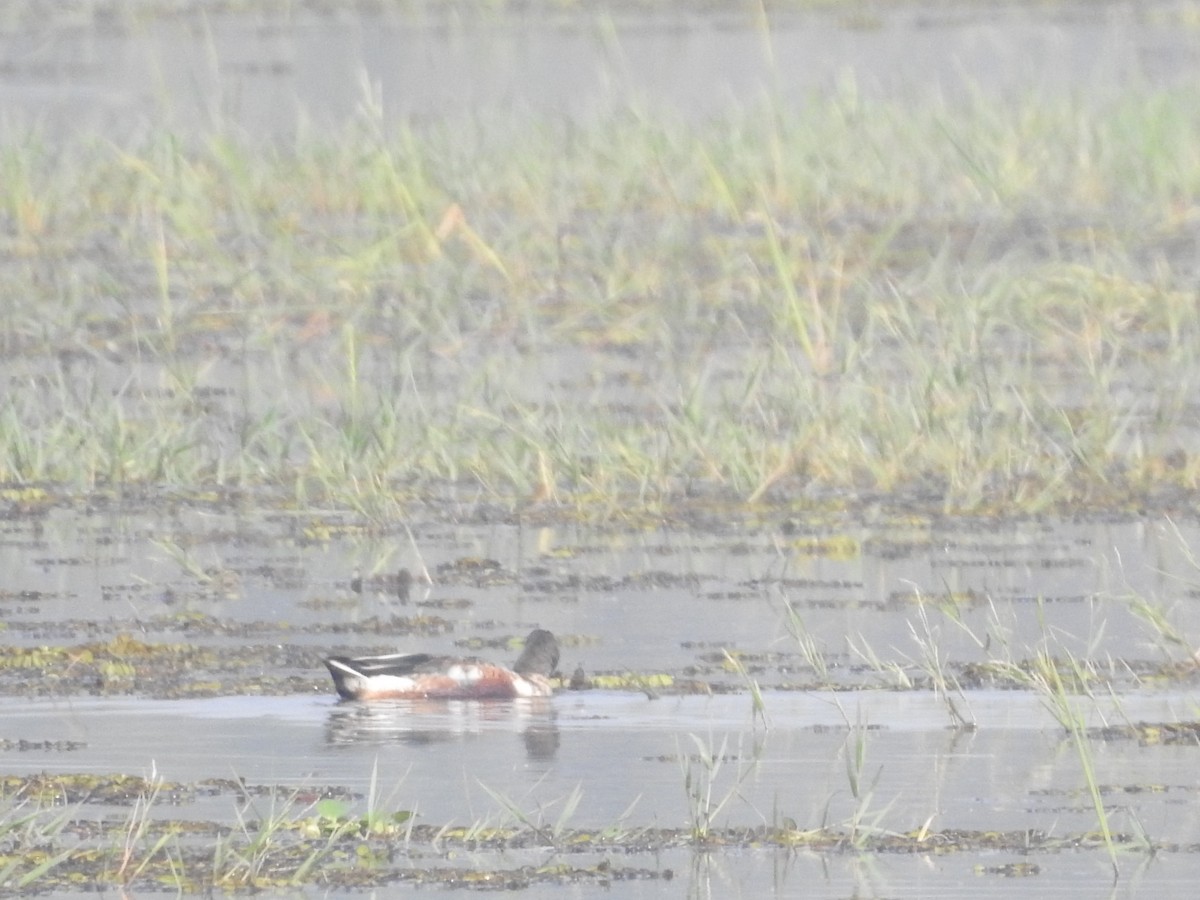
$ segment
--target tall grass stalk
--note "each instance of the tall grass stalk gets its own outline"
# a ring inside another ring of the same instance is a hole
[[[718,747],[694,734],[688,734],[696,753],[690,754],[678,750],[688,808],[691,836],[693,841],[703,843],[709,840],[714,830],[717,819],[730,802],[740,795],[741,785],[757,771],[758,750],[749,766],[743,764],[740,739],[736,756],[737,766],[724,793],[720,793],[718,783],[727,764],[727,752],[729,748],[729,735],[724,735]]]
[[[1096,775],[1091,753],[1091,746],[1083,713],[1073,709],[1057,668],[1051,665],[1048,669],[1047,689],[1053,693],[1055,706],[1067,716],[1068,731],[1077,754],[1096,817],[1098,826],[1111,862],[1114,882],[1119,878],[1120,872],[1117,854],[1117,847],[1109,823],[1107,811]],[[1085,675],[1075,658],[1068,656],[1077,683],[1083,683]]]
[[[920,625],[919,630],[912,622],[908,623],[911,636],[920,649],[920,665],[930,679],[938,696],[943,700],[950,715],[957,727],[974,729],[974,722],[961,711],[955,697],[968,707],[966,696],[956,677],[951,670],[943,653],[940,631],[931,624],[924,598],[918,593],[918,613]],[[953,608],[953,600],[942,606]],[[951,615],[957,617],[956,609]]]
[[[723,648],[723,652],[727,665],[735,671],[747,686],[751,697],[752,707],[752,720],[756,727],[761,723],[762,727],[769,728],[770,722],[761,688],[757,680],[750,675],[741,659]]]
[[[851,845],[861,848],[869,838],[884,831],[881,825],[895,800],[880,809],[873,809],[875,791],[883,771],[882,765],[868,779],[867,768],[868,730],[861,721],[852,724],[839,704],[839,709],[851,730],[842,748],[847,781],[854,805],[846,824]]]
[[[160,852],[176,837],[169,829],[158,837],[147,851],[142,848],[152,822],[150,813],[163,787],[163,778],[155,774],[150,779],[151,791],[137,797],[126,827],[119,863],[112,877],[127,885],[135,881]],[[140,862],[135,858],[140,855]]]
[[[561,802],[561,807],[553,821],[547,824],[545,810],[540,808],[534,813],[527,812],[503,792],[490,787],[481,781],[477,781],[480,787],[516,821],[538,835],[550,846],[558,846],[583,797],[582,785],[577,784]]]
[[[785,598],[783,602],[786,615],[786,625],[789,633],[795,642],[804,660],[814,671],[821,682],[828,682],[828,665],[826,661],[824,652],[817,646],[816,639],[806,625],[803,618],[793,604]]]

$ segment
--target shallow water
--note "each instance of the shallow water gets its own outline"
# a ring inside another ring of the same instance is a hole
[[[0,753],[0,774],[75,773],[158,775],[177,783],[236,778],[283,795],[332,789],[417,814],[421,824],[512,824],[515,809],[532,822],[555,823],[578,795],[563,824],[569,828],[688,829],[703,812],[684,785],[709,785],[714,828],[841,825],[861,815],[886,832],[971,830],[1075,836],[1093,832],[1097,823],[1077,749],[1037,693],[970,684],[967,663],[1027,662],[1039,652],[1083,660],[1105,679],[1071,700],[1091,727],[1198,721],[1190,652],[1133,610],[1148,603],[1185,639],[1200,632],[1196,563],[1199,523],[1162,517],[1105,521],[834,520],[826,524],[729,519],[635,532],[567,525],[531,528],[489,519],[485,507],[447,505],[368,533],[338,513],[288,512],[151,499],[110,509],[54,508],[6,520],[0,542],[5,643],[13,647],[102,645],[125,633],[151,645],[203,645],[245,656],[232,673],[200,666],[159,683],[153,675],[73,680],[82,663],[41,670],[9,664],[0,669],[0,711],[11,748]],[[734,888],[785,895],[814,881],[825,896],[935,896],[970,889],[1005,897],[1026,880],[988,871],[1034,863],[1038,893],[1073,892],[1085,881],[1103,890],[1112,876],[1103,852],[960,852],[930,855],[787,852],[746,848],[621,854],[622,862],[659,876],[632,886],[630,896],[728,896]],[[563,672],[662,674],[737,693],[649,697],[639,690],[563,692],[547,703],[338,704],[319,659],[330,650],[427,649],[511,658],[507,640],[546,626],[563,638]],[[1092,734],[1091,761],[1113,829],[1147,836],[1165,849],[1141,872],[1144,855],[1129,853],[1118,890],[1173,890],[1200,874],[1195,742],[1167,743]],[[233,823],[243,798],[226,790],[154,809],[164,818]],[[550,849],[457,854],[459,864],[509,866],[561,858]],[[724,649],[740,654],[750,677],[764,688],[766,726],[756,720],[747,680],[727,666]],[[378,576],[403,568],[427,573],[403,604]],[[828,671],[818,675],[793,632],[785,601],[801,618]],[[966,685],[945,699],[928,681],[938,668]],[[403,637],[398,627],[431,616],[437,625]],[[429,848],[413,847],[411,865],[430,866]],[[576,896],[599,896],[599,889],[572,884]],[[192,689],[219,696],[169,700]],[[105,815],[104,805],[85,804],[84,815]],[[819,682],[863,690],[811,690]],[[359,594],[350,585],[356,571],[366,580]]]
[[[575,637],[563,658],[563,670],[697,672],[740,685],[724,667],[721,648],[744,651],[765,687],[810,683],[812,673],[796,641],[785,603],[798,613],[837,682],[860,683],[863,674],[887,683],[875,663],[921,668],[924,644],[933,636],[944,659],[965,663],[1027,654],[1050,631],[1064,648],[1082,657],[1101,647],[1110,657],[1153,665],[1180,656],[1146,619],[1133,612],[1138,599],[1154,606],[1183,634],[1200,632],[1200,609],[1192,601],[1200,576],[1191,548],[1200,546],[1200,526],[1163,517],[1148,520],[876,523],[845,522],[780,529],[752,523],[699,524],[631,533],[566,525],[531,528],[475,521],[471,506],[459,508],[464,521],[395,523],[395,531],[364,533],[336,514],[240,513],[178,502],[173,515],[49,509],[35,520],[9,520],[0,539],[8,643],[30,645],[76,637],[86,621],[149,635],[186,630],[189,615],[204,615],[243,628],[239,641],[312,644],[314,670],[322,650],[366,646],[451,652],[464,637],[521,636],[534,625]],[[339,635],[334,626],[391,617],[438,616],[445,632],[404,639],[387,633]],[[398,601],[380,578],[405,567],[419,577],[406,604]],[[220,643],[229,638],[200,632],[190,640]],[[356,572],[367,581],[361,594],[350,590]]]
[[[278,785],[280,795],[334,784],[377,797],[387,809],[411,809],[425,823],[511,823],[496,795],[534,820],[553,825],[574,790],[583,797],[567,822],[573,828],[649,825],[665,828],[688,827],[696,811],[684,796],[684,773],[704,779],[703,753],[722,759],[713,779],[714,802],[727,800],[714,826],[755,826],[791,818],[802,828],[843,819],[856,810],[847,777],[847,758],[860,739],[867,741],[865,772],[874,787],[867,808],[892,830],[952,830],[1086,832],[1095,826],[1074,747],[1034,695],[1016,691],[973,691],[969,700],[979,726],[973,733],[949,729],[944,704],[930,693],[767,693],[770,728],[754,727],[748,696],[646,698],[639,695],[594,691],[558,697],[544,704],[491,702],[343,704],[324,697],[242,697],[168,702],[137,699],[0,702],[6,732],[33,740],[82,741],[87,746],[59,754],[6,752],[0,764],[10,773],[139,771],[181,781],[237,777],[252,785]],[[952,896],[970,883],[989,896],[1010,896],[1009,878],[981,876],[974,867],[1035,860],[1039,893],[1065,892],[1076,879],[1101,885],[1111,876],[1102,853],[954,853],[950,857],[795,853],[748,848],[714,853],[653,853],[640,864],[674,874],[671,883],[642,884],[628,896],[660,896],[684,887],[695,896],[724,896],[739,883],[743,896],[785,894],[811,884],[821,897],[857,890],[861,896]],[[1194,771],[1198,746],[1139,747],[1135,740],[1094,742],[1095,766],[1115,828],[1127,827],[1134,817],[1155,840],[1193,843],[1200,830]],[[1125,718],[1164,721],[1195,709],[1188,693],[1144,693],[1083,706],[1094,725]],[[1191,851],[1148,866],[1137,878],[1143,888],[1167,889],[1200,872],[1200,859]],[[163,806],[158,814],[174,819],[229,819],[235,801],[223,795]],[[505,864],[555,856],[548,850],[507,852]],[[491,853],[464,854],[461,865],[483,865]],[[599,895],[581,886],[572,896]]]
[[[173,782],[229,777],[293,788],[338,784],[365,795],[375,778],[379,792],[400,808],[415,808],[429,823],[468,822],[497,811],[485,785],[528,808],[550,810],[578,785],[585,795],[572,824],[597,829],[625,817],[628,822],[686,828],[690,816],[680,774],[707,752],[726,760],[716,778],[719,794],[736,783],[740,799],[719,820],[730,827],[769,824],[773,813],[812,827],[823,810],[840,820],[848,803],[845,751],[861,738],[868,744],[868,768],[879,773],[876,790],[897,830],[915,828],[932,815],[940,828],[1005,830],[1044,827],[1047,810],[1064,831],[1087,830],[1094,813],[1075,796],[1080,785],[1074,749],[1036,695],[1019,691],[975,691],[968,698],[979,730],[953,730],[943,702],[931,693],[857,692],[766,693],[769,728],[754,724],[747,695],[648,698],[630,693],[592,691],[561,695],[548,702],[415,702],[341,703],[326,697],[227,697],[199,700],[89,699],[41,702],[7,699],[0,706],[7,732],[34,741],[77,741],[87,746],[57,755],[10,753],[5,761],[8,771],[154,772]],[[1190,803],[1199,787],[1190,773],[1200,746],[1138,747],[1135,741],[1116,740],[1099,745],[1097,779],[1115,788],[1154,784],[1161,789],[1138,801],[1139,817],[1162,840],[1185,840],[1200,822],[1172,808]],[[1128,720],[1171,721],[1195,711],[1191,694],[1146,693],[1080,706],[1092,725]]]

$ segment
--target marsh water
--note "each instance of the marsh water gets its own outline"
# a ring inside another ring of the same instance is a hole
[[[844,524],[798,535],[790,523],[662,528],[649,532],[481,522],[462,507],[458,523],[407,520],[391,534],[335,537],[337,516],[241,516],[183,506],[172,516],[60,511],[33,522],[9,518],[1,551],[7,641],[16,646],[104,641],[117,634],[238,651],[238,657],[155,680],[75,682],[66,670],[22,686],[28,670],[9,669],[2,679],[6,774],[129,773],[184,784],[238,780],[278,799],[329,793],[413,813],[422,824],[510,825],[515,817],[573,828],[688,828],[699,811],[685,784],[704,784],[714,828],[816,827],[861,818],[877,830],[1086,835],[1097,827],[1078,753],[1044,692],[967,685],[966,666],[1028,652],[1039,643],[1114,667],[1117,690],[1069,697],[1092,734],[1094,774],[1115,829],[1140,830],[1169,851],[1129,862],[1121,888],[1184,893],[1197,867],[1196,739],[1151,740],[1125,726],[1195,721],[1194,678],[1163,678],[1162,665],[1188,657],[1134,610],[1133,597],[1158,605],[1184,635],[1200,629],[1194,598],[1200,526],[1170,519],[1074,522]],[[1034,863],[1039,890],[1102,889],[1112,878],[1105,852],[1092,846],[1027,856],[1017,847],[948,854],[819,854],[748,846],[736,851],[659,849],[640,857],[634,845],[621,858],[658,876],[629,886],[629,896],[767,894],[927,896],[973,890],[992,896],[1016,895]],[[505,642],[536,623],[564,637],[563,672],[664,674],[707,686],[703,694],[651,688],[563,690],[548,702],[338,703],[319,664],[327,650],[401,647],[506,656]],[[408,865],[546,865],[555,850],[410,851]],[[230,821],[241,800],[226,789],[162,803],[154,814],[174,820]],[[374,569],[429,571],[402,604]],[[827,667],[824,690],[796,635],[796,615]],[[928,683],[931,645],[958,686],[946,694]],[[611,888],[576,884],[573,896],[598,896]],[[416,635],[388,635],[388,628],[422,622]],[[763,709],[756,711],[746,677],[761,685]],[[728,668],[724,649],[744,660],[746,675]],[[187,541],[187,566],[174,548]]]
[[[223,130],[288,139],[295,134],[339,128],[365,114],[383,123],[505,111],[517,116],[598,117],[635,106],[692,119],[766,101],[800,105],[815,92],[845,91],[948,98],[979,90],[1000,94],[1038,90],[1048,97],[1080,91],[1099,97],[1139,84],[1183,84],[1200,65],[1186,7],[1171,4],[1081,3],[1031,10],[1026,5],[961,4],[881,4],[825,13],[773,13],[767,40],[762,22],[744,12],[643,11],[565,12],[534,6],[525,14],[469,14],[428,8],[423,15],[321,12],[299,5],[287,15],[187,12],[99,17],[95,19],[33,3],[24,23],[0,33],[0,122],[19,129],[33,124],[51,134],[76,131],[123,134],[165,122],[185,131]]]
[[[1196,738],[1162,729],[1197,721],[1191,637],[1200,633],[1200,524],[1191,510],[1079,518],[950,519],[859,510],[808,518],[701,510],[651,527],[582,525],[542,515],[524,519],[463,488],[382,524],[342,511],[298,508],[276,495],[103,491],[91,498],[30,507],[18,489],[5,496],[0,538],[5,664],[0,670],[1,773],[129,773],[187,785],[235,781],[271,797],[343,795],[351,806],[383,805],[435,826],[522,823],[594,831],[854,827],[876,834],[971,831],[1064,836],[1056,852],[1028,852],[1014,840],[990,850],[876,853],[711,845],[622,850],[620,862],[647,874],[620,883],[620,896],[1007,896],[1109,890],[1111,859],[1094,841],[1098,818],[1077,744],[1064,729],[1058,693],[1033,687],[1034,657],[1086,660],[1107,677],[1103,689],[1064,692],[1090,736],[1092,774],[1114,829],[1160,848],[1124,859],[1115,895],[1191,896],[1200,871]],[[338,126],[368,107],[385,122],[508,107],[517,115],[585,116],[644,103],[689,117],[764,99],[796,104],[813,91],[1118,91],[1132,82],[1174,84],[1196,76],[1196,39],[1175,5],[1103,4],[1045,10],[907,7],[842,15],[799,14],[770,28],[729,16],[659,15],[433,18],[301,12],[282,20],[242,12],[82,20],[56,12],[0,33],[0,120],[7,131],[124,133],[159,122],[277,137]],[[518,639],[534,626],[562,637],[564,675],[580,666],[595,685],[539,703],[338,703],[319,661],[329,651],[425,650],[512,659]],[[561,848],[449,850],[397,842],[403,865],[511,868],[564,858]],[[244,797],[217,787],[155,806],[156,817],[234,824]],[[614,887],[595,881],[524,886],[524,896],[614,896]],[[188,664],[153,668],[137,661],[162,644],[198,648]],[[102,668],[91,661],[119,640],[133,662]],[[89,815],[123,816],[121,804],[87,803]],[[616,854],[573,850],[570,858],[597,861]],[[400,571],[416,576],[409,591],[395,590]],[[18,386],[26,359],[3,371]],[[64,660],[41,649],[71,647]]]

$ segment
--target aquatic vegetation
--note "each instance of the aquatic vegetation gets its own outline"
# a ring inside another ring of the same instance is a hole
[[[786,616],[786,627],[796,644],[804,660],[814,671],[818,679],[823,682],[828,680],[829,672],[824,652],[818,646],[814,637],[805,624],[802,616],[793,604],[784,599],[783,603]]]
[[[658,692],[671,690],[677,687],[685,693],[693,689],[687,684],[677,684],[678,679],[669,673],[653,672],[642,673],[630,672],[612,672],[610,673],[589,673],[586,677],[586,687],[609,690],[640,691],[653,695]]]
[[[552,821],[547,820],[548,809],[546,805],[542,805],[533,813],[528,812],[502,792],[480,782],[481,788],[511,816],[512,820],[543,838],[549,846],[558,846],[567,832],[568,823],[577,810],[583,795],[581,785],[576,785],[568,795],[561,799],[561,807]]]
[[[756,743],[748,755],[744,755],[740,738],[735,753],[729,754],[729,735],[724,735],[719,746],[692,733],[690,738],[697,752],[690,754],[678,751],[684,790],[687,800],[691,840],[699,845],[715,840],[719,842],[717,819],[730,803],[739,796],[740,786],[756,772],[761,744]],[[718,786],[723,778],[722,774],[730,760],[736,764],[723,793]]]
[[[862,722],[850,726],[850,731],[842,749],[848,786],[855,803],[846,826],[848,839],[851,845],[861,849],[872,836],[885,832],[882,825],[891,804],[879,809],[874,808],[875,792],[883,769],[880,765],[868,779],[867,766],[867,755],[869,731]]]
[[[1098,827],[1109,855],[1113,871],[1114,881],[1120,876],[1116,843],[1109,822],[1109,815],[1095,774],[1090,739],[1084,718],[1078,710],[1073,707],[1067,697],[1068,688],[1064,684],[1057,667],[1049,666],[1044,669],[1045,674],[1040,676],[1042,688],[1048,696],[1047,703],[1067,729],[1078,756],[1081,769],[1095,813]],[[1084,677],[1079,664],[1073,657],[1069,657],[1070,668],[1076,675],[1076,684],[1083,683]]]
[[[673,508],[754,505],[815,511],[851,501],[989,514],[1182,502],[1196,491],[1198,471],[1185,439],[1200,329],[1170,198],[1184,195],[1196,120],[1186,91],[1120,97],[1104,107],[1037,97],[921,105],[836,94],[806,102],[802,120],[782,110],[752,109],[703,125],[625,115],[565,130],[548,123],[446,122],[388,132],[366,121],[360,131],[265,152],[223,134],[191,143],[163,133],[124,147],[83,139],[52,149],[33,135],[6,144],[10,220],[4,374],[17,386],[0,405],[0,480],[22,486],[9,502],[35,506],[56,496],[159,484],[194,492],[259,491],[300,506],[324,500],[371,523],[395,518],[410,503],[471,483],[501,509],[553,510],[560,517],[654,521]],[[836,535],[811,553],[856,553],[854,539]]]
[[[723,797],[708,793],[728,745],[713,748],[698,739],[692,759],[709,775],[698,774],[697,819],[688,828],[627,828],[620,823],[594,830],[567,826],[579,796],[567,797],[555,820],[543,821],[541,813],[527,814],[505,797],[495,798],[510,824],[491,824],[482,819],[465,826],[414,824],[411,812],[401,809],[356,815],[347,800],[301,801],[298,793],[258,785],[251,790],[267,804],[238,806],[234,828],[162,815],[161,779],[145,779],[142,794],[124,819],[96,818],[85,807],[103,800],[88,797],[63,805],[37,802],[9,803],[0,811],[0,892],[93,890],[119,886],[132,890],[170,889],[185,892],[263,890],[310,884],[351,888],[406,882],[463,886],[600,883],[636,878],[671,879],[675,873],[659,864],[647,869],[617,861],[676,847],[735,848],[760,851],[805,849],[815,853],[840,853],[850,848],[863,853],[965,853],[1005,851],[1024,854],[1030,866],[1049,855],[1105,845],[1100,834],[947,830],[891,831],[878,826],[879,813],[867,816],[870,792],[860,780],[860,810],[847,824],[801,827],[789,819],[754,827],[718,827],[715,819],[753,765],[742,764]],[[429,850],[472,850],[476,863],[468,868],[431,866],[423,856]],[[1120,850],[1183,850],[1172,845],[1143,842],[1144,836],[1115,834],[1110,837]],[[519,863],[521,851],[539,849],[543,861],[535,866]],[[572,855],[603,853],[600,862],[574,864]],[[176,785],[172,789],[194,794],[208,791],[200,785]],[[226,788],[237,798],[237,781]]]
[[[752,704],[752,718],[756,726],[761,723],[764,728],[769,727],[769,718],[767,712],[766,705],[761,688],[757,680],[751,676],[738,656],[725,649],[724,654],[730,667],[741,679],[750,695]]]

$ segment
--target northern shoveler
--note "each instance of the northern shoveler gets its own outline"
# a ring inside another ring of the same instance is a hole
[[[537,628],[526,639],[524,649],[512,669],[474,658],[439,656],[424,653],[398,654],[353,658],[335,656],[323,660],[334,680],[337,693],[344,699],[468,699],[544,697],[553,693],[548,679],[558,664],[559,652],[557,641],[549,631]]]

